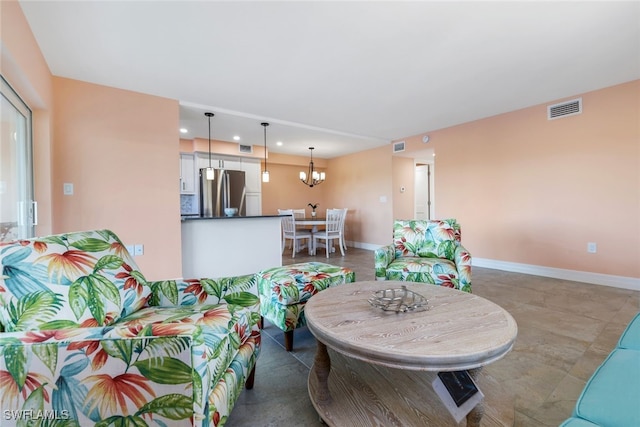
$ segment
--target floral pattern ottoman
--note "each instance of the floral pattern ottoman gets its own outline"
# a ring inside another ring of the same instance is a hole
[[[291,351],[293,347],[293,330],[306,324],[304,313],[304,307],[307,301],[318,292],[327,288],[355,281],[355,272],[347,268],[318,262],[308,262],[272,268],[261,271],[257,275],[257,283],[260,302],[260,308],[262,316],[285,332],[285,347],[287,351]]]

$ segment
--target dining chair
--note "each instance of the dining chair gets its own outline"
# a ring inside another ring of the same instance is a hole
[[[282,251],[284,252],[287,238],[292,241],[292,258],[295,258],[296,252],[304,248],[299,241],[308,240],[308,245],[309,253],[312,254],[313,246],[312,233],[307,230],[297,230],[295,223],[295,218],[293,210],[277,210],[282,217],[282,229],[283,235]]]
[[[326,258],[329,258],[330,246],[333,247],[333,240],[337,240],[343,257],[345,255],[342,240],[343,242],[342,231],[343,223],[346,212],[344,209],[327,209],[326,214],[325,229],[312,234],[313,240],[313,248],[312,250],[314,254],[319,244],[315,241],[319,239],[325,241]]]
[[[347,214],[348,208],[343,208],[345,209],[341,209],[344,211],[344,215],[343,215],[340,227],[341,229],[341,241],[340,243],[344,249],[344,251],[347,251],[347,247],[345,237],[345,225]]]
[[[303,209],[292,209],[294,218],[297,219],[304,219],[306,216],[306,209],[302,208]],[[311,231],[306,227],[308,226],[300,225],[296,225],[296,229],[299,231]]]
[[[283,215],[287,215],[290,214],[286,212],[291,211],[293,210],[289,209],[278,209],[278,215],[282,216]],[[285,243],[286,245],[286,240],[284,236],[284,227],[282,227],[283,232],[282,233],[282,242],[281,247],[282,245],[282,250],[284,253]]]

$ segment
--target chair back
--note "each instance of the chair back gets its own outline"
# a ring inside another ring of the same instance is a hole
[[[348,208],[344,208],[343,211],[342,219],[341,222],[340,227],[343,234],[344,234],[345,225],[347,214]]]
[[[110,325],[146,305],[152,290],[125,246],[114,232],[105,229],[68,233],[3,243],[0,247],[0,264],[3,268],[0,278],[0,328],[10,332],[43,329],[55,329],[52,324],[77,325],[86,322],[93,322],[100,326]]]
[[[304,209],[293,209],[293,216],[298,219],[304,219],[306,215],[306,210]]]
[[[285,210],[278,209],[279,215],[283,216],[282,217],[282,228],[284,233],[292,235],[295,234],[295,220],[293,210],[289,209]]]
[[[328,234],[341,232],[344,220],[345,212],[343,209],[326,209],[326,231]]]
[[[455,219],[447,219],[443,220],[394,220],[394,242],[396,257],[424,257],[445,258],[453,260],[456,246],[460,244],[461,238],[460,226]]]

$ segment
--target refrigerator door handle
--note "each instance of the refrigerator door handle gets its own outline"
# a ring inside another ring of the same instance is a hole
[[[215,203],[215,209],[214,216],[221,216],[221,209],[224,196],[223,191],[225,187],[225,182],[224,184],[225,176],[224,171],[220,171],[218,177],[217,187],[217,191]]]

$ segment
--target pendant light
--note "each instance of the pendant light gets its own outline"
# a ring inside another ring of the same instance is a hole
[[[264,127],[264,170],[262,173],[262,182],[264,183],[268,183],[269,181],[269,173],[267,169],[267,155],[266,134],[266,130],[268,125],[269,127],[269,123],[264,122],[260,124]]]
[[[308,170],[308,174],[302,170],[299,175],[301,181],[306,185],[310,187],[320,184],[324,181],[326,177],[325,172],[319,172],[314,170],[313,153],[314,147],[309,147],[310,152],[311,150],[310,161]]]
[[[207,169],[206,170],[206,179],[209,180],[214,180],[215,178],[214,170],[211,164],[211,119],[214,115],[214,113],[208,112],[204,112],[205,116],[208,117],[209,132],[208,145],[209,165]]]

